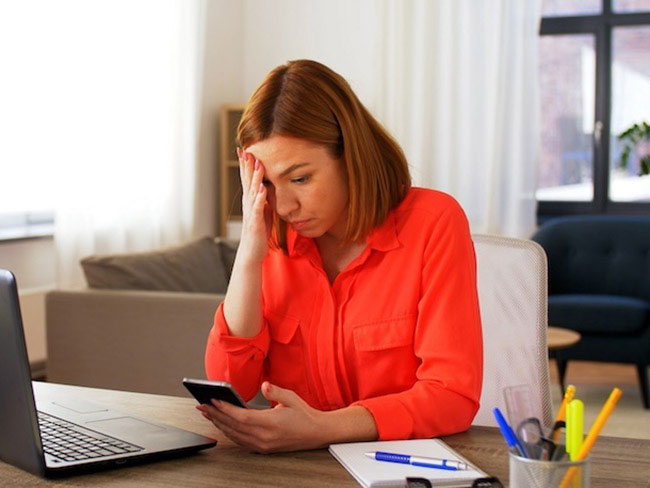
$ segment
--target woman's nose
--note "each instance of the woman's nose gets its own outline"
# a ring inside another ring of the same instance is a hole
[[[276,190],[275,195],[275,210],[278,215],[282,218],[286,220],[293,213],[299,208],[299,203],[297,199],[291,194],[287,192],[281,191]]]

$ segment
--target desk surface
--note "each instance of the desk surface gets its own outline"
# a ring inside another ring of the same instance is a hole
[[[95,401],[131,414],[141,416],[218,439],[217,447],[187,457],[54,480],[41,479],[0,461],[0,486],[131,486],[136,487],[177,486],[245,488],[260,486],[354,487],[358,485],[342,466],[325,450],[281,454],[263,455],[250,453],[231,442],[202,417],[193,407],[195,403],[192,399],[97,389],[42,383],[38,383],[37,388],[59,388],[90,401]],[[592,451],[592,487],[650,487],[650,440],[601,437]],[[442,438],[452,447],[489,474],[497,476],[503,481],[508,480],[508,458],[503,439],[496,428],[472,427],[468,432]]]

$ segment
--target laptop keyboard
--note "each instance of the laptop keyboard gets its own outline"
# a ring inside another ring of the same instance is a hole
[[[140,451],[144,448],[86,429],[75,424],[42,412],[37,412],[43,447],[44,452],[52,457],[54,462],[64,462],[84,460]]]

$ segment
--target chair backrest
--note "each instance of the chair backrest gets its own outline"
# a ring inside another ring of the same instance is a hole
[[[483,387],[480,402],[480,408],[472,425],[497,426],[492,410],[498,406],[505,415],[506,409],[503,391],[505,387],[527,384],[531,386],[533,405],[533,411],[547,427],[553,422],[548,365],[548,354],[546,342],[547,320],[547,266],[545,252],[537,243],[526,240],[484,235],[473,235],[477,261],[477,282],[483,333],[484,354]]]
[[[571,216],[554,219],[544,224],[535,234],[532,239],[540,244],[547,253],[549,265],[549,294],[594,294],[617,295],[650,300],[650,218],[643,216],[598,216]]]

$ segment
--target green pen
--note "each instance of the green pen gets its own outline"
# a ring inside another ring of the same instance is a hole
[[[582,446],[583,440],[583,425],[584,405],[582,401],[574,398],[567,406],[566,419],[566,450],[570,457],[571,462],[572,461],[576,460]]]

